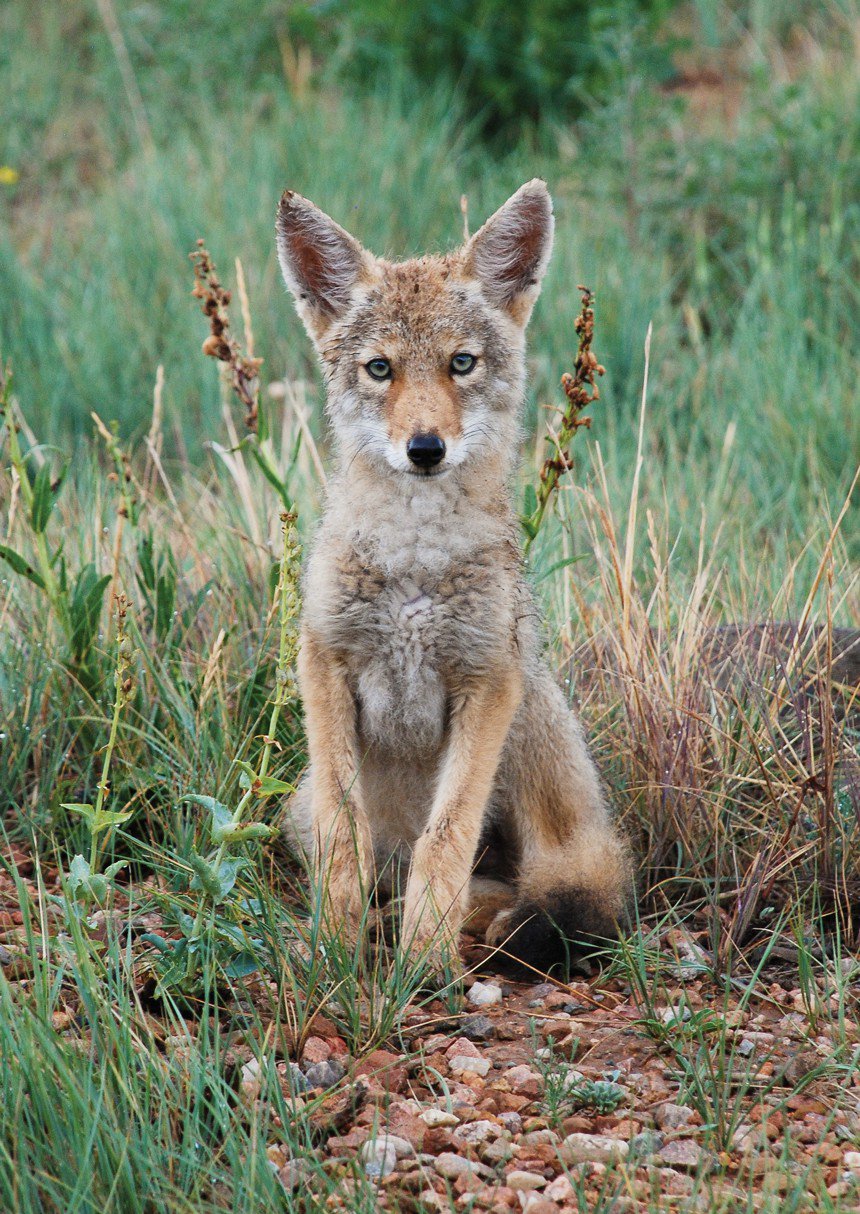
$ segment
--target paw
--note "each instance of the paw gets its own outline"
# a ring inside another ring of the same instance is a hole
[[[420,943],[416,942],[407,950],[410,963],[421,973],[422,984],[426,986],[443,987],[460,976],[464,968],[457,943],[446,933],[440,932],[431,939]]]
[[[331,935],[339,937],[350,946],[355,946],[362,935],[371,912],[366,908],[357,888],[331,887],[325,893],[323,904],[323,913],[326,926]]]
[[[505,942],[515,929],[515,918],[513,909],[508,909],[496,913],[485,931],[484,936],[486,944],[493,948],[504,947]]]
[[[417,921],[405,921],[401,937],[401,945],[411,964],[426,970],[428,974],[432,974],[450,978],[454,977],[463,969],[456,936],[449,930],[446,924],[437,922],[433,917],[426,915]]]

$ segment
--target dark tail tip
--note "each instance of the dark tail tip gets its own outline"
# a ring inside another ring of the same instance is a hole
[[[618,914],[598,892],[579,888],[565,888],[550,891],[540,899],[520,902],[515,909],[504,940],[499,942],[502,951],[492,959],[492,964],[513,972],[549,973],[554,970],[568,971],[572,965],[603,949],[618,937]]]

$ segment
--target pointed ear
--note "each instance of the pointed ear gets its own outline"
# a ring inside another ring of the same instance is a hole
[[[478,279],[486,296],[493,304],[508,311],[519,324],[526,324],[539,293],[541,281],[547,266],[552,248],[554,225],[551,199],[545,183],[537,178],[525,184],[495,213],[471,239],[465,248],[466,270]]]
[[[297,308],[313,337],[319,337],[331,321],[343,313],[349,304],[353,289],[370,259],[355,239],[312,203],[298,194],[288,190],[281,197],[276,220],[277,249],[284,279],[296,301]]]

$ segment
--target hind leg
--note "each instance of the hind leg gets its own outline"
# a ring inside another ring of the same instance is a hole
[[[632,889],[631,868],[627,845],[614,825],[579,724],[548,674],[532,692],[515,724],[499,775],[498,795],[503,812],[517,841],[516,905],[498,912],[487,931],[486,940],[520,963],[543,972],[614,937],[627,909]]]

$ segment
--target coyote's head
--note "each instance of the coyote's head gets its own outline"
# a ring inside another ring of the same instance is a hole
[[[551,199],[543,181],[536,179],[522,186],[459,251],[394,264],[370,254],[348,233],[306,199],[288,190],[281,199],[277,219],[278,252],[284,277],[322,361],[328,392],[328,411],[344,458],[367,460],[401,475],[439,476],[454,468],[513,456],[524,377],[524,334],[552,248],[553,220]]]

